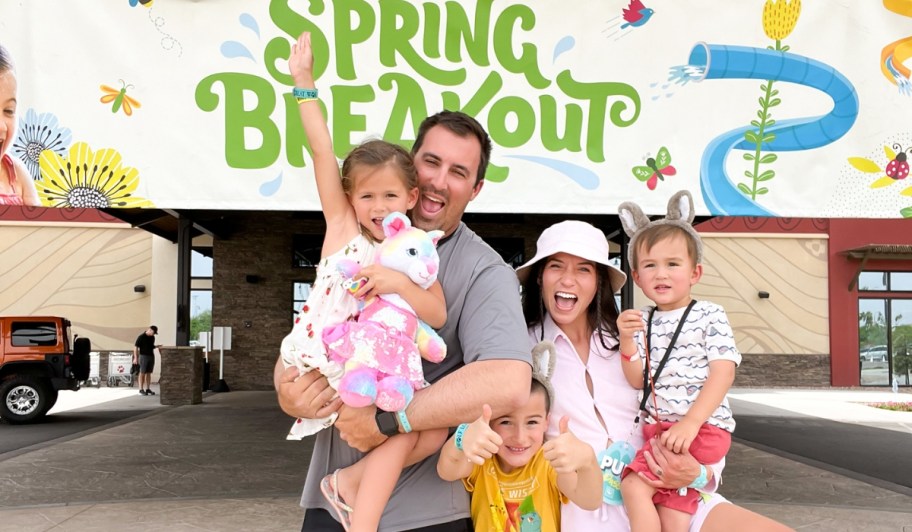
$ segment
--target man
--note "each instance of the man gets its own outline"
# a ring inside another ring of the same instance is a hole
[[[148,329],[138,336],[135,342],[133,353],[133,364],[139,364],[139,373],[138,378],[140,395],[155,395],[155,392],[150,389],[151,379],[151,375],[154,369],[155,360],[154,353],[154,349],[161,346],[155,344],[155,335],[157,335],[158,329],[156,325],[151,325]]]
[[[350,465],[389,436],[402,431],[403,416],[414,431],[450,427],[474,420],[484,404],[490,404],[495,418],[523,405],[528,398],[531,370],[526,328],[520,305],[517,279],[510,266],[460,221],[468,204],[481,190],[491,148],[490,138],[478,122],[463,113],[444,111],[426,119],[421,126],[412,150],[418,172],[420,195],[412,214],[413,224],[425,230],[442,229],[446,235],[438,244],[441,266],[438,275],[446,297],[448,320],[439,332],[448,345],[447,358],[440,364],[424,364],[424,373],[431,386],[417,392],[406,410],[398,414],[379,412],[373,407],[353,408],[343,405],[323,377],[313,370],[299,378],[295,368],[284,369],[280,359],[276,365],[275,380],[280,406],[290,416],[316,418],[340,412],[334,429],[318,432],[301,503],[307,509],[302,530],[341,530],[319,488],[320,479],[336,469]],[[460,482],[443,482],[436,473],[436,455],[404,470],[381,520],[380,531],[472,531],[467,494]]]

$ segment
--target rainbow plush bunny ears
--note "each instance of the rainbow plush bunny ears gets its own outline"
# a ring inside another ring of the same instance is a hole
[[[542,384],[546,389],[552,405],[554,401],[554,390],[551,383],[551,378],[553,374],[557,357],[556,352],[556,347],[551,341],[543,340],[536,345],[532,350],[532,378]]]
[[[646,229],[660,225],[671,225],[679,227],[695,241],[697,256],[696,264],[702,263],[703,257],[703,247],[701,238],[692,225],[695,216],[693,198],[687,190],[680,190],[669,199],[666,217],[661,219],[650,221],[639,206],[632,202],[622,202],[618,208],[619,216],[625,233],[631,238],[628,247],[628,262],[631,268],[635,268],[633,261],[633,255],[638,245],[638,239]]]

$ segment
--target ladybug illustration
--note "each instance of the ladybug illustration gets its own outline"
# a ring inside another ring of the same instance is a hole
[[[894,146],[897,150],[897,154],[895,158],[889,162],[885,169],[885,172],[887,176],[895,180],[901,180],[908,177],[910,168],[907,159],[907,155],[899,144],[894,144]]]

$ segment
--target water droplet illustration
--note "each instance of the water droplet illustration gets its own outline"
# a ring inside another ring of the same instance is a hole
[[[242,13],[239,17],[239,21],[241,25],[250,29],[260,38],[260,32],[258,24],[254,18],[250,14],[246,13]]]
[[[260,185],[259,191],[260,195],[265,197],[269,197],[273,195],[278,191],[281,186],[283,179],[283,174],[284,173],[280,172],[277,177]]]
[[[253,56],[246,46],[236,41],[224,41],[220,47],[220,50],[223,56],[227,58],[232,58],[245,57],[256,62]]]
[[[572,49],[575,45],[575,39],[571,36],[565,36],[556,44],[554,49],[553,56],[553,62],[562,54]]]

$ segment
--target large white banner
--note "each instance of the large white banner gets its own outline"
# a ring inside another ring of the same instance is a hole
[[[442,109],[460,109],[478,118],[491,134],[495,147],[485,189],[470,209],[484,212],[615,213],[619,202],[633,199],[651,213],[663,213],[669,196],[679,188],[692,190],[700,214],[808,217],[912,217],[912,187],[907,156],[912,146],[912,87],[908,62],[912,52],[912,3],[908,0],[742,0],[477,1],[333,0],[318,1],[146,0],[0,0],[0,41],[14,57],[18,82],[18,133],[3,149],[26,164],[45,205],[206,209],[320,210],[287,66],[290,45],[301,31],[312,31],[321,103],[325,104],[337,155],[341,158],[357,143],[374,136],[409,145],[421,118]]]

